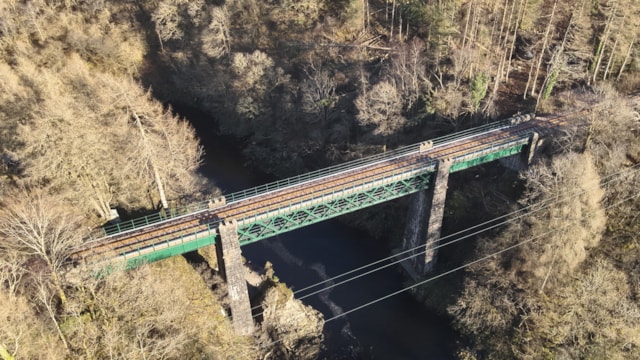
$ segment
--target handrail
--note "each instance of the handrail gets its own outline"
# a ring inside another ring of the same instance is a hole
[[[490,143],[481,143],[476,145],[465,154],[452,158],[454,164],[482,154],[490,153],[515,146],[520,145],[528,140],[530,136],[530,130],[522,130],[512,134],[512,136]],[[376,183],[386,178],[394,178],[400,175],[406,175],[409,177],[429,171],[433,171],[433,167],[437,159],[429,159],[431,160],[414,165],[409,168],[396,168],[390,169],[378,174],[375,180],[360,182],[352,186],[359,189]],[[241,217],[237,219],[240,222],[263,216],[275,212],[287,211],[297,204],[292,204],[278,209],[268,210],[254,215]],[[217,219],[200,225],[207,226],[207,232],[216,227],[224,219]],[[101,256],[112,253],[118,253],[118,249],[106,249],[106,250],[91,254],[92,257]],[[301,202],[301,204],[308,204],[327,196],[327,193],[319,196],[314,196]],[[152,239],[147,239],[153,241],[143,247],[151,247],[165,242],[168,240]],[[349,188],[341,187],[332,191],[332,194],[344,193],[349,191]],[[451,152],[444,153],[442,157],[445,158],[456,150],[452,149]],[[132,244],[127,244],[126,247],[130,246]],[[157,223],[149,225],[157,225]]]
[[[380,154],[376,154],[310,172],[224,195],[227,204],[237,202],[269,192],[299,185],[308,181],[313,181],[325,176],[329,176],[354,169],[358,167],[365,166],[381,161],[386,161],[398,157],[402,157],[420,150],[422,142],[402,147]],[[183,207],[171,209],[169,214],[164,214],[160,212],[110,225],[103,226],[98,233],[93,234],[88,242],[98,241],[104,238],[141,228],[164,221],[192,215],[209,209],[209,200],[196,202]],[[491,132],[512,127],[512,118],[507,119],[436,138],[432,140],[434,147]]]

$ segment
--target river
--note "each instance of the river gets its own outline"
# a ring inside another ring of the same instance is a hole
[[[450,327],[448,321],[428,311],[406,291],[325,324],[325,350],[321,358],[400,359],[454,359],[453,344],[458,336]],[[295,291],[389,256],[389,249],[362,232],[356,231],[336,220],[330,220],[242,247],[244,256],[253,267],[262,268],[267,260],[272,263],[279,279]],[[214,123],[203,114],[188,108],[176,107],[177,112],[188,119],[194,125],[206,153],[201,172],[225,193],[236,191],[276,180],[260,172],[246,167],[236,141],[217,134]],[[328,319],[403,288],[405,279],[398,267],[393,266],[306,298],[302,300],[321,312]]]

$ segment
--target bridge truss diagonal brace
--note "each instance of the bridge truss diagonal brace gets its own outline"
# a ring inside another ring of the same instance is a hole
[[[237,334],[242,335],[250,335],[254,332],[254,327],[247,285],[244,274],[245,273],[238,236],[238,223],[234,220],[226,221],[219,225],[220,242],[216,242],[216,248],[218,255],[219,266],[227,285],[232,315],[232,323]]]
[[[425,274],[432,272],[437,260],[437,249],[434,248],[438,245],[441,233],[445,204],[450,169],[453,163],[452,159],[444,159],[439,162],[436,176],[434,181],[433,190],[430,194],[430,210],[428,222],[425,247],[424,266],[422,273]]]
[[[402,179],[387,179],[389,183],[382,183],[362,186],[333,194],[325,198],[313,199],[273,213],[262,215],[260,219],[251,218],[239,220],[239,235],[241,246],[308,225],[332,218],[389,200],[417,192],[428,187],[434,169],[426,169]]]

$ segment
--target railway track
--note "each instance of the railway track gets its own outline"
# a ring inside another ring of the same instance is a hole
[[[195,213],[178,217],[103,238],[89,243],[71,255],[70,261],[74,263],[83,262],[91,262],[101,259],[113,257],[139,249],[146,248],[178,238],[215,229],[221,221],[232,219],[241,220],[271,213],[287,207],[291,204],[306,202],[324,195],[340,192],[366,184],[373,179],[380,179],[391,174],[398,174],[413,168],[434,166],[438,160],[449,158],[454,159],[497,146],[523,140],[535,132],[545,135],[557,128],[568,124],[572,119],[589,111],[583,110],[578,112],[549,118],[539,118],[518,124],[501,126],[481,134],[476,134],[441,144],[436,144],[428,150],[416,150],[390,158],[363,164],[315,179],[310,179],[303,182],[229,203],[218,208],[201,210]]]

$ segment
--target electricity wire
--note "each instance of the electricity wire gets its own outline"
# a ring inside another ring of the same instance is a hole
[[[543,210],[560,201],[565,201],[569,199],[580,195],[587,191],[586,189],[581,191],[572,193],[559,198],[554,198],[531,204],[520,209],[459,231],[442,237],[438,240],[438,244],[428,250],[435,250],[463,240],[481,233],[513,222],[521,218]],[[317,287],[323,284],[330,283],[338,279],[392,259],[396,260],[381,266],[355,276],[341,282],[332,284],[328,287],[296,298],[300,300],[317,294],[325,290],[345,283],[367,275],[377,271],[394,265],[425,253],[426,250],[413,254],[404,258],[398,258],[403,255],[426,247],[422,244],[387,257],[337,275],[295,291],[294,295]],[[603,186],[613,181],[612,177],[619,175],[626,171],[631,173],[639,170],[640,164],[634,166],[616,173],[608,175],[605,179],[599,183],[599,186]],[[497,223],[471,233],[468,232],[507,217],[508,220]],[[464,233],[466,234],[447,242],[442,243],[442,240],[448,239]],[[544,205],[532,211],[527,212],[528,209],[542,205]]]
[[[526,244],[531,243],[552,233],[557,230],[551,230],[531,238],[517,243],[484,256],[460,266],[433,276],[405,287],[401,289],[380,297],[331,317],[323,321],[325,324],[343,317],[354,312],[365,308],[425,284],[464,269],[481,262]],[[640,197],[640,193],[634,194],[604,208],[605,211],[632,199]],[[283,341],[283,339],[278,339],[265,346],[270,347],[278,343]],[[570,227],[569,225],[565,225],[564,228]],[[296,317],[303,317],[301,314]]]
[[[544,233],[520,242],[497,251],[465,264],[418,282],[399,290],[373,300],[359,306],[343,312],[330,318],[325,320],[325,323],[332,321],[356,311],[372,305],[376,303],[384,300],[417,287],[445,276],[466,268],[475,264],[486,260],[500,254],[536,240],[544,236],[551,234],[558,230],[551,230]],[[605,211],[612,207],[620,205],[629,200],[640,197],[640,193],[635,194],[606,207],[605,206]],[[568,228],[570,225],[566,225],[562,228]]]
[[[503,218],[513,216],[520,213],[523,214],[510,218],[507,220],[467,234],[444,243],[440,243],[436,246],[429,248],[428,250],[435,250],[453,244],[491,229],[514,222],[522,217],[531,215],[543,210],[556,203],[567,200],[581,195],[589,189],[584,189],[562,197],[555,197],[551,199],[529,205],[520,209],[446,236],[440,238],[438,242],[472,230]],[[391,259],[396,258],[397,260],[375,268],[342,281],[332,284],[314,292],[295,298],[301,300],[370,274],[405,261],[411,258],[424,254],[427,250],[424,245],[420,245],[415,247],[346,272],[332,277],[294,292],[294,295],[299,293],[357,272]],[[597,186],[603,186],[615,181],[614,176],[632,174],[640,170],[640,163],[636,165],[609,175],[599,182]],[[400,255],[414,251],[419,249],[425,249],[406,257],[398,259]],[[529,209],[541,205],[542,206],[530,212],[525,212]],[[262,305],[252,307],[252,311],[258,309]],[[254,315],[254,318],[264,314],[261,312]]]

